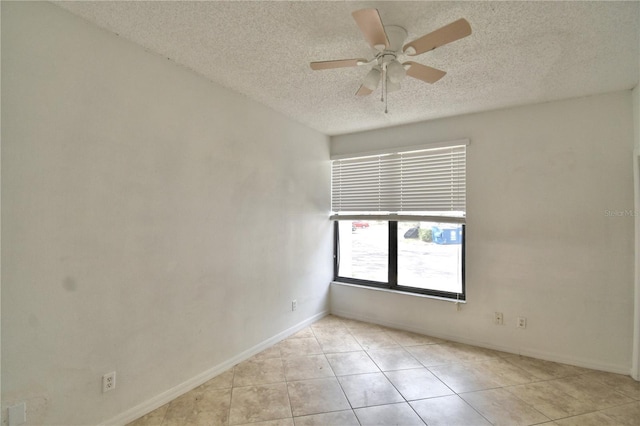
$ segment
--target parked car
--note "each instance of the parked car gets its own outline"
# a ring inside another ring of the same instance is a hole
[[[353,221],[352,224],[352,231],[354,231],[359,228],[367,228],[369,227],[369,223],[368,222],[360,221]]]
[[[413,227],[409,229],[404,233],[404,238],[407,239],[416,239],[420,238],[420,228],[418,227]]]

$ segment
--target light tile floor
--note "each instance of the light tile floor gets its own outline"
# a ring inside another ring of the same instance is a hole
[[[325,425],[527,425],[540,424],[564,426],[640,425],[640,383],[627,376],[601,372],[445,341],[427,336],[328,315],[303,330],[130,424],[135,426],[206,425],[302,426]]]

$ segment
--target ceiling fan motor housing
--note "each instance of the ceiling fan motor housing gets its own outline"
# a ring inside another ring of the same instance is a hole
[[[407,30],[402,27],[394,25],[389,25],[384,27],[389,43],[389,47],[385,50],[389,50],[395,52],[402,52],[402,48],[405,42],[408,35]]]

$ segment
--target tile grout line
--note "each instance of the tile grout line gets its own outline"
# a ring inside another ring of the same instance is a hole
[[[287,395],[289,407],[289,411],[291,414],[291,419],[295,426],[295,424],[293,412],[293,408],[291,402],[291,398],[289,388],[289,382],[286,376],[285,371],[284,363],[282,357],[282,353],[280,352],[281,357],[280,357],[282,369],[282,373],[284,380],[285,387],[287,391]]]
[[[333,369],[333,367],[331,367],[334,372],[336,381],[338,384],[340,388],[345,399],[349,405],[351,411],[358,422],[358,423],[362,426],[362,423],[356,413],[352,403],[351,402],[346,394],[346,393],[342,384],[338,378],[338,376]],[[350,331],[350,330],[347,329],[349,335],[353,337],[353,336]],[[327,357],[327,362],[329,362],[330,367],[331,365]],[[325,359],[326,357],[326,352],[325,354]],[[324,354],[324,350],[323,348],[323,352]],[[356,352],[358,351],[354,351],[352,352]],[[314,333],[315,335],[315,330]]]
[[[234,383],[235,379],[236,367],[239,364],[235,364],[232,369],[231,388],[231,393],[229,407],[228,411],[227,424],[231,426],[231,409],[233,405],[233,401],[234,387],[235,389]]]

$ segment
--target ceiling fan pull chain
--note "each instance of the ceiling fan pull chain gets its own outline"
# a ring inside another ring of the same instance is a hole
[[[388,85],[386,81],[385,82],[385,114],[389,113],[388,112],[388,90],[387,92]]]

